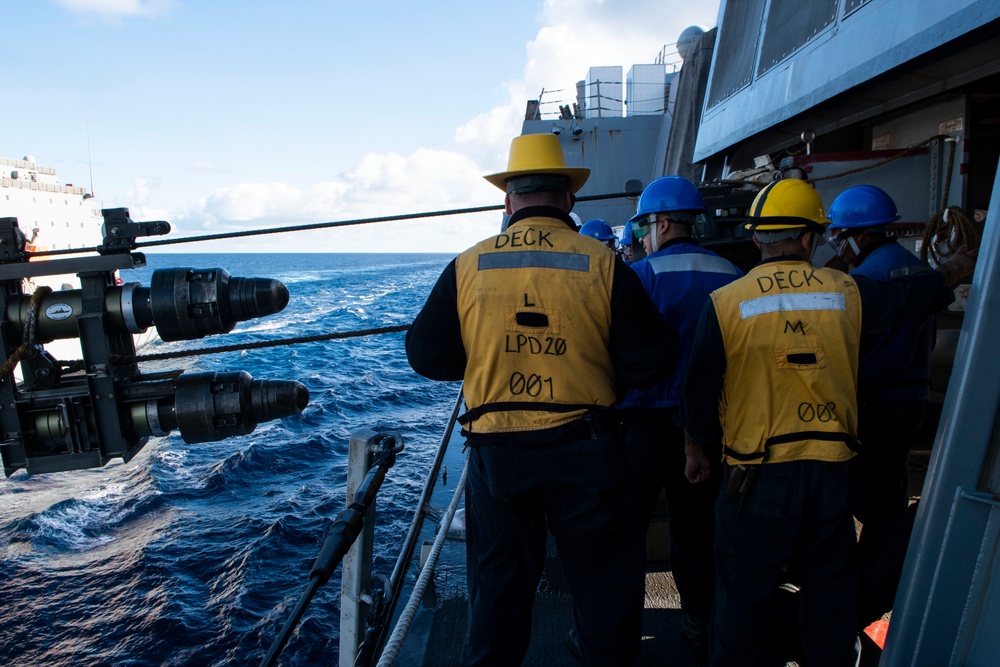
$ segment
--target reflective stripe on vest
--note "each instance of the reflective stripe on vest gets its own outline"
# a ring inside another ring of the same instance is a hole
[[[687,253],[683,254],[675,254],[652,257],[648,259],[649,264],[655,274],[659,274],[675,272],[690,272],[719,273],[731,275],[739,275],[739,271],[727,260],[718,256],[699,253]]]
[[[733,463],[808,460],[841,461],[851,458],[857,430],[857,375],[862,306],[855,282],[845,274],[831,269],[817,269],[803,261],[776,261],[758,265],[746,276],[712,293],[726,355],[726,369],[720,407],[726,461]]]
[[[615,400],[614,375],[608,348],[610,337],[610,299],[614,270],[614,253],[601,242],[575,232],[559,220],[535,217],[519,220],[503,234],[485,240],[460,255],[456,261],[459,318],[468,361],[465,374],[466,428],[472,433],[498,433],[548,429],[574,420],[595,408],[612,406]]]
[[[589,268],[589,255],[573,254],[545,251],[513,251],[498,253],[488,253],[478,256],[478,270],[499,269],[530,268],[547,268],[587,272]]]
[[[743,302],[739,306],[742,320],[759,315],[776,312],[784,312],[818,310],[846,310],[846,304],[843,293],[812,293],[810,294],[785,294],[760,297]]]

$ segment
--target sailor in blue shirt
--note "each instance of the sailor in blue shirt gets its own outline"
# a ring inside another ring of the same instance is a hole
[[[681,598],[684,634],[696,656],[707,660],[708,632],[715,578],[712,555],[714,517],[713,510],[721,481],[721,456],[714,457],[714,469],[707,484],[693,485],[684,476],[685,460],[683,430],[674,424],[685,368],[700,314],[712,291],[744,275],[736,265],[701,246],[691,234],[696,217],[705,212],[705,204],[695,185],[683,177],[665,176],[651,183],[640,196],[637,213],[630,221],[632,235],[641,241],[648,256],[631,265],[666,321],[678,331],[681,340],[680,355],[675,371],[650,389],[631,389],[618,405],[642,498],[644,515],[643,528],[648,529],[660,488],[665,488],[669,517],[671,569]]]
[[[858,377],[859,435],[864,451],[851,462],[852,511],[868,530],[880,526],[907,507],[908,499],[907,465],[910,446],[919,432],[930,391],[930,362],[934,333],[934,317],[922,317],[907,320],[887,330],[861,338]],[[870,184],[848,188],[835,199],[829,210],[831,243],[843,259],[854,267],[849,274],[883,282],[928,270],[927,266],[886,232],[886,225],[899,219],[895,204],[886,192]]]

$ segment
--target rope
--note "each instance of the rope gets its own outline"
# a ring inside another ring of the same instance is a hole
[[[13,371],[14,367],[18,364],[30,348],[35,345],[38,311],[42,299],[53,290],[47,286],[40,286],[35,291],[30,299],[23,331],[23,343],[16,348],[0,369],[0,375],[5,375]]]
[[[839,178],[852,174],[861,172],[879,167],[906,156],[914,152],[936,140],[948,138],[949,135],[936,135],[921,142],[913,145],[907,148],[895,155],[870,165],[859,167],[839,173],[808,179],[805,181],[812,183]],[[752,179],[728,179],[716,181],[712,184],[760,185],[760,183]]]
[[[457,508],[458,503],[463,494],[468,474],[468,454],[467,452],[462,474],[441,524],[430,554],[418,577],[412,593],[391,635],[387,641],[385,649],[378,663],[378,667],[390,667],[397,657],[400,649],[417,611],[422,597],[429,583]]]
[[[116,355],[111,359],[114,364],[127,364],[158,360],[165,360],[255,349],[260,349],[283,346],[367,336],[406,331],[410,324],[345,332],[341,332],[251,343],[209,347],[193,350],[183,350],[174,352],[140,355],[133,357],[129,355]]]
[[[938,266],[961,246],[971,250],[977,247],[979,242],[978,234],[973,223],[958,206],[948,206],[941,214],[937,214],[930,219],[926,227],[920,252],[920,259]],[[942,245],[947,249],[946,253],[941,250]]]
[[[833,179],[879,167],[901,158],[907,155],[911,154],[937,140],[942,140],[950,138],[949,135],[935,135],[919,143],[910,146],[894,156],[885,159],[873,164],[856,168],[840,173],[824,176],[807,180],[813,183],[825,180]]]
[[[952,173],[957,142],[951,141],[949,157],[942,199],[944,208],[941,212],[931,217],[925,228],[920,251],[920,259],[937,267],[941,264],[944,257],[952,255],[958,247],[963,246],[972,249],[978,246],[978,235],[972,222],[958,206],[946,206],[950,192]],[[941,252],[942,245],[946,248],[948,252]]]

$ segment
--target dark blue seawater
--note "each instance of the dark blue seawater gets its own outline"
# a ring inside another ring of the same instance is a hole
[[[245,665],[259,663],[305,587],[309,571],[333,518],[344,506],[347,446],[351,433],[363,428],[392,428],[404,435],[406,450],[388,476],[379,497],[375,571],[390,573],[459,387],[455,384],[428,382],[411,371],[405,359],[402,333],[146,363],[142,370],[245,370],[256,378],[297,380],[309,387],[311,403],[301,415],[260,425],[251,436],[189,446],[176,434],[152,441],[127,465],[118,460],[101,469],[33,476],[20,472],[0,484],[0,664],[62,666],[97,665]],[[239,324],[232,333],[193,341],[151,344],[143,354],[409,324],[451,255],[302,254],[154,255],[145,269],[123,272],[124,281],[148,284],[153,269],[169,267],[225,268],[235,276],[278,278],[288,286],[292,298],[284,312]],[[339,573],[315,598],[282,656],[281,665],[336,665],[338,655]]]

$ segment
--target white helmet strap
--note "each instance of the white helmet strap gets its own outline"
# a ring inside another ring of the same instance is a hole
[[[856,256],[860,256],[861,250],[857,244],[853,235],[848,237],[847,241],[852,250]]]

